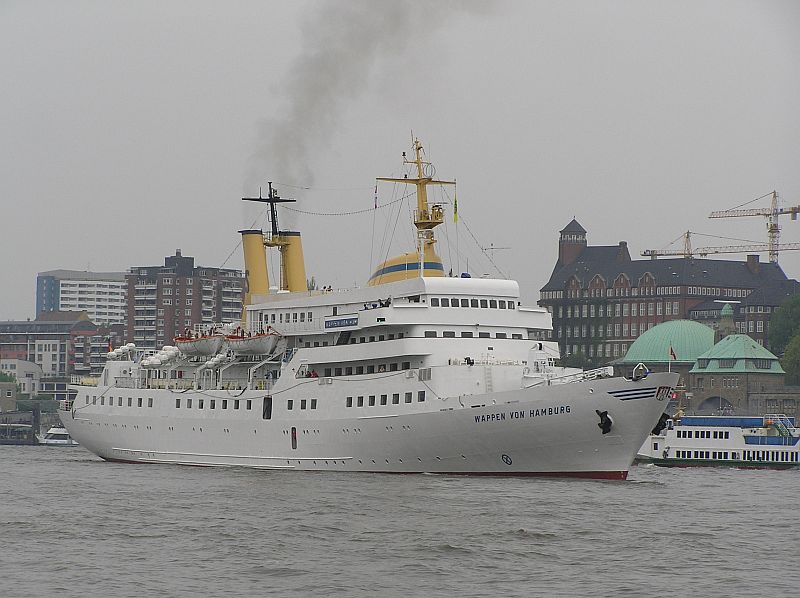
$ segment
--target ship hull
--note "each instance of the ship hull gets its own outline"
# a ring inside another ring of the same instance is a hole
[[[317,412],[283,413],[278,409],[265,420],[265,392],[245,391],[235,397],[227,391],[186,392],[94,387],[92,395],[109,394],[116,398],[112,405],[82,404],[81,397],[90,393],[80,386],[73,410],[59,412],[66,429],[81,445],[106,460],[145,463],[163,463],[205,466],[240,466],[280,470],[539,476],[568,476],[624,480],[637,451],[663,411],[668,392],[677,382],[677,374],[654,374],[639,382],[618,378],[545,386],[440,400],[414,412],[403,413],[404,406],[345,408],[340,400],[321,401]],[[129,397],[153,397],[152,407],[127,407]],[[610,431],[603,435],[597,411],[607,412],[613,421]],[[212,398],[229,401],[229,409],[207,409]],[[186,400],[194,396],[194,409],[186,408]],[[196,408],[200,399],[204,399],[205,409]]]

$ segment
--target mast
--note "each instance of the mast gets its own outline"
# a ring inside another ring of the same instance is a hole
[[[417,249],[419,260],[419,275],[424,277],[425,257],[426,253],[431,250],[436,241],[434,237],[433,229],[444,221],[444,214],[441,204],[428,205],[427,190],[427,185],[455,185],[456,181],[447,181],[434,179],[435,169],[431,163],[422,159],[423,147],[419,140],[415,138],[412,145],[416,156],[410,161],[403,151],[403,164],[408,165],[416,165],[417,178],[404,177],[400,178],[379,177],[375,180],[407,184],[412,184],[416,185],[417,207],[414,214],[414,224],[417,230]]]

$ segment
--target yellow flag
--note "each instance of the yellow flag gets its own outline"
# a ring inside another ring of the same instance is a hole
[[[454,196],[453,207],[454,210],[453,215],[453,219],[454,223],[458,223],[458,211],[457,194],[458,193],[454,192]]]

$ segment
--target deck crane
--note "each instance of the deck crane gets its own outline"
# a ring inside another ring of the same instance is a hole
[[[756,216],[763,216],[767,218],[768,243],[767,248],[770,262],[777,263],[779,250],[792,249],[797,249],[791,246],[797,244],[790,244],[783,246],[779,245],[780,229],[778,217],[785,214],[790,214],[792,220],[797,220],[798,212],[800,212],[800,206],[793,206],[786,208],[780,207],[777,191],[769,193],[731,209],[711,212],[709,218],[745,217]],[[771,195],[771,204],[769,208],[739,209],[744,206],[764,198]],[[743,249],[739,251],[762,251],[763,249]]]

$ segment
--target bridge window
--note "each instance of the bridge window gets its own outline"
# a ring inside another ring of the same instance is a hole
[[[204,407],[204,399],[198,399],[198,408],[202,410]]]
[[[443,337],[448,338],[454,338],[456,335],[454,331],[444,331],[443,333]]]
[[[498,304],[497,300],[493,299],[489,300],[489,307],[492,308],[497,308]]]
[[[504,300],[499,300],[498,303],[498,307],[501,309],[506,309],[506,301]]]
[[[483,308],[488,308],[488,301],[485,299],[481,299],[480,302],[480,307]]]
[[[460,301],[461,307],[469,307],[469,300],[465,298],[462,298]]]
[[[459,307],[459,299],[457,298],[451,298],[451,307]]]
[[[430,299],[430,303],[431,307],[439,307],[439,299],[434,297]]]
[[[426,338],[433,338],[437,337],[437,335],[436,331],[426,331],[425,330],[424,335]]]
[[[442,298],[441,301],[441,306],[444,307],[448,307],[450,306],[450,302],[449,298]]]
[[[471,299],[470,302],[470,306],[474,308],[478,308],[479,307],[479,303],[477,299]]]
[[[505,339],[507,338],[507,334],[505,333],[496,333],[495,337],[498,339]]]
[[[465,332],[461,332],[461,337],[464,338],[473,338],[474,335],[473,332],[469,331],[463,331]]]

